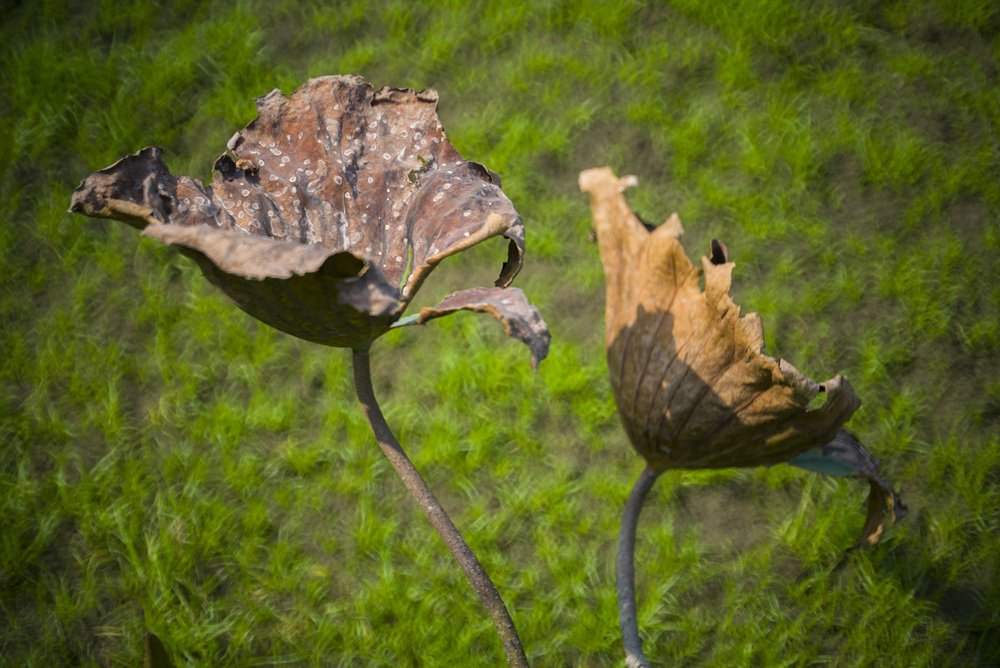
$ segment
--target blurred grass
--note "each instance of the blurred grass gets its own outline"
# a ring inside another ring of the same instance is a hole
[[[544,311],[555,340],[539,374],[530,374],[526,352],[486,319],[465,314],[388,335],[373,350],[377,387],[389,421],[498,584],[537,665],[610,665],[621,662],[611,565],[620,509],[640,466],[619,427],[605,377],[602,342],[603,278],[594,247],[585,244],[590,212],[575,186],[577,171],[603,163],[642,179],[630,201],[650,221],[680,212],[692,254],[721,236],[733,251],[737,302],[764,317],[768,348],[818,378],[846,372],[865,402],[851,423],[907,498],[912,514],[875,549],[837,563],[860,529],[864,488],[789,469],[668,474],[659,481],[643,517],[638,548],[639,616],[650,655],[664,662],[713,665],[994,665],[1000,661],[1000,281],[1000,15],[992,1],[794,3],[781,1],[637,3],[510,2],[500,4],[383,2],[174,4],[38,2],[9,5],[0,32],[0,406],[0,663],[21,666],[139,664],[144,631],[156,632],[178,664],[494,665],[502,661],[498,642],[461,576],[378,453],[352,396],[348,353],[299,342],[250,320],[209,287],[187,261],[123,227],[64,214],[72,189],[85,174],[149,143],[163,146],[172,171],[204,177],[230,135],[254,116],[253,97],[327,73],[360,73],[376,84],[438,88],[442,121],[460,152],[497,170],[528,226],[529,262],[517,282]],[[420,295],[423,304],[454,288],[487,283],[503,254],[488,244],[442,266]]]

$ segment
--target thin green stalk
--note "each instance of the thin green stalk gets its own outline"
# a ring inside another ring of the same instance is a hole
[[[375,396],[371,379],[369,352],[368,348],[353,349],[353,362],[356,391],[360,402],[379,446],[400,477],[414,499],[420,507],[466,574],[473,589],[487,610],[500,637],[510,666],[525,667],[529,665],[522,644],[510,615],[499,593],[486,572],[444,509],[436,499],[398,442],[385,420]]]
[[[637,523],[645,500],[655,481],[661,472],[646,467],[640,475],[635,484],[625,505],[617,550],[616,569],[620,627],[626,654],[626,665],[630,668],[649,668],[650,664],[642,649],[636,614],[636,601],[634,581],[634,549]]]

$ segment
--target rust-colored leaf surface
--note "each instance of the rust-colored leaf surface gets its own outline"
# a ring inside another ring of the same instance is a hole
[[[310,80],[289,97],[276,90],[257,100],[258,117],[229,140],[228,151],[217,160],[211,185],[170,173],[157,147],[146,148],[88,176],[73,195],[71,211],[120,220],[143,230],[145,235],[176,246],[198,263],[207,277],[248,313],[294,336],[329,345],[351,347],[367,343],[388,329],[400,315],[433,268],[444,258],[493,236],[507,236],[510,247],[495,285],[506,288],[521,268],[525,235],[520,217],[500,187],[499,178],[479,164],[463,160],[447,138],[436,113],[437,92],[387,88],[376,90],[358,76],[329,76]]]
[[[729,296],[733,267],[724,244],[716,241],[698,269],[690,262],[679,240],[684,231],[676,213],[661,226],[649,230],[630,209],[623,193],[635,178],[618,179],[607,167],[581,172],[580,189],[589,194],[597,240],[606,276],[606,344],[611,384],[624,425],[634,447],[654,469],[744,467],[788,462],[803,452],[831,442],[861,403],[845,377],[839,375],[817,384],[786,361],[763,354],[763,328],[757,314],[743,315]],[[881,503],[886,505],[898,500],[886,486]],[[854,473],[870,479],[874,464],[869,472],[854,467]]]
[[[421,309],[418,320],[418,324],[461,310],[471,310],[490,314],[503,324],[506,334],[526,344],[532,352],[532,367],[537,370],[539,362],[547,356],[551,338],[549,331],[538,310],[527,299],[523,292],[516,288],[476,288],[449,294],[438,305]]]

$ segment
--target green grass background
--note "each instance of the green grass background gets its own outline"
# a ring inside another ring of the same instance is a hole
[[[910,504],[911,514],[874,549],[839,560],[860,530],[866,486],[789,468],[668,474],[658,482],[642,516],[637,553],[640,626],[655,662],[687,665],[998,665],[1000,654],[1000,12],[991,0],[856,2],[441,2],[430,8],[404,1],[171,3],[71,2],[2,3],[0,45],[0,662],[10,666],[139,665],[145,630],[155,631],[180,665],[499,665],[500,645],[462,576],[377,449],[353,397],[349,353],[296,341],[248,318],[203,280],[193,264],[122,225],[66,214],[71,192],[83,176],[144,145],[160,144],[174,173],[205,177],[231,134],[254,117],[253,98],[277,87],[288,93],[310,76],[357,72],[376,84],[438,89],[443,123],[461,153],[496,170],[527,224],[529,259],[517,283],[543,311],[554,335],[551,356],[532,374],[526,351],[489,318],[466,313],[387,335],[372,348],[377,388],[389,422],[502,591],[535,665],[621,665],[612,560],[621,507],[642,465],[623,435],[608,388],[603,348],[603,277],[576,177],[580,169],[607,164],[641,179],[630,201],[650,221],[680,212],[692,255],[722,237],[736,262],[734,297],[764,319],[768,348],[818,379],[845,372],[865,402],[850,423]],[[458,288],[489,284],[504,254],[499,241],[448,260],[420,294],[420,304]]]

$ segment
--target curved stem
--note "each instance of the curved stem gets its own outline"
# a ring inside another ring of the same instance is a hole
[[[620,628],[626,653],[626,665],[630,668],[649,668],[650,664],[642,649],[636,614],[636,601],[634,583],[634,552],[636,529],[640,513],[645,500],[660,472],[646,467],[640,475],[633,487],[625,506],[619,538],[616,563],[617,586]]]
[[[529,666],[523,647],[513,622],[503,601],[493,583],[452,521],[426,484],[396,439],[386,422],[375,397],[371,380],[369,351],[367,347],[353,349],[353,362],[356,391],[360,402],[379,446],[402,480],[411,495],[420,507],[466,574],[472,587],[487,610],[500,637],[510,666],[524,667]]]

